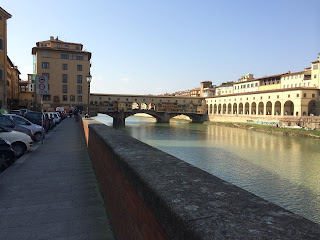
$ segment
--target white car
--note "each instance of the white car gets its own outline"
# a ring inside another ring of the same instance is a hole
[[[31,148],[33,144],[33,142],[30,136],[26,134],[21,132],[8,130],[0,126],[0,138],[1,138],[10,142],[17,158],[21,157],[26,151],[30,151]]]
[[[59,124],[61,122],[61,118],[60,113],[56,112],[53,113],[54,117],[54,120],[55,124]]]

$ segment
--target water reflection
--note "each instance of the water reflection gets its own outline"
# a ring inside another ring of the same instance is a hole
[[[219,126],[198,124],[190,124],[185,122],[173,121],[169,124],[156,124],[154,119],[150,118],[131,117],[126,119],[126,127],[122,130],[142,141],[164,151],[236,185],[247,190],[314,221],[320,223],[320,141],[313,139],[275,135]],[[112,125],[112,120],[104,116],[98,116],[97,120],[101,119],[108,125]]]

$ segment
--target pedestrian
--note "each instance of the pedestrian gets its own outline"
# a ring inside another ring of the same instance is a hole
[[[78,119],[78,110],[79,109],[75,108],[74,113],[75,120],[77,123]]]

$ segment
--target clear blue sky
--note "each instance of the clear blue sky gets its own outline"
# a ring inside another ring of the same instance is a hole
[[[79,0],[50,1],[36,0],[25,1],[17,0],[0,0],[0,6],[13,15],[8,21],[8,55],[21,71],[21,79],[26,79],[28,73],[33,73],[33,59],[30,51],[38,41],[48,40],[51,35],[65,41],[82,43],[87,51],[92,52],[92,66],[91,73],[93,77],[91,93],[153,94],[167,93],[199,87],[201,81],[211,81],[217,85],[226,81],[235,81],[241,76],[249,72],[258,77],[291,71],[299,71],[310,66],[310,62],[316,60],[320,51],[320,0],[211,0],[93,0],[89,1]]]

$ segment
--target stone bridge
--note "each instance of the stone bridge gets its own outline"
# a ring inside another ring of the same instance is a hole
[[[135,109],[130,112],[123,112],[125,111],[117,112],[100,112],[112,117],[113,119],[113,124],[116,125],[125,125],[125,118],[126,118],[135,114],[140,113],[144,113],[150,115],[155,118],[156,118],[157,123],[169,123],[169,120],[174,117],[180,115],[184,115],[189,117],[192,121],[192,123],[202,123],[206,120],[203,114],[185,113],[175,113],[161,112],[157,112],[153,110]]]
[[[125,125],[125,118],[138,113],[145,113],[155,117],[158,123],[168,123],[171,118],[180,115],[189,116],[193,123],[201,123],[207,119],[207,106],[204,98],[193,97],[169,96],[139,95],[130,95],[108,94],[98,94],[92,93],[90,96],[90,115],[94,115],[98,113],[103,113],[113,117],[113,123],[117,125]]]

